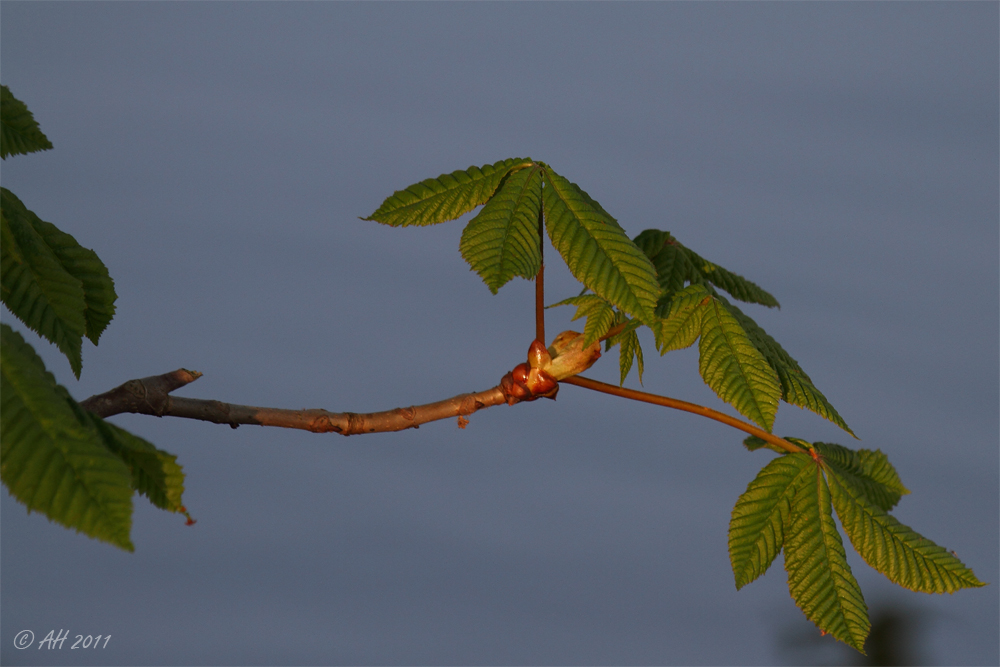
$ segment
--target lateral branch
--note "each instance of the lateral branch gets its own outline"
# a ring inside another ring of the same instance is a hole
[[[188,418],[236,427],[243,424],[301,429],[317,433],[335,432],[346,436],[355,434],[398,431],[417,427],[428,422],[459,416],[459,425],[464,427],[463,418],[479,410],[504,403],[508,400],[499,386],[481,392],[459,395],[437,402],[373,413],[336,413],[321,409],[296,410],[248,406],[208,400],[170,396],[170,392],[198,379],[202,373],[180,369],[170,373],[129,381],[110,391],[93,396],[81,402],[83,408],[103,418],[122,413],[131,413]]]
[[[506,403],[511,404],[540,397],[511,392],[510,381],[481,392],[457,395],[437,402],[373,413],[336,413],[321,409],[304,409],[300,410],[247,406],[218,401],[170,396],[171,392],[198,379],[202,373],[179,369],[170,373],[131,380],[107,392],[90,397],[80,403],[84,409],[103,418],[123,413],[145,414],[159,417],[172,416],[229,425],[234,429],[243,424],[301,429],[317,433],[335,432],[345,436],[365,433],[392,432],[418,427],[428,422],[457,417],[459,426],[463,429],[468,422],[465,418],[479,410]],[[600,392],[689,412],[715,420],[758,437],[789,452],[804,452],[801,447],[750,424],[704,406],[645,392],[624,388],[578,376],[564,377],[559,382],[578,386]]]

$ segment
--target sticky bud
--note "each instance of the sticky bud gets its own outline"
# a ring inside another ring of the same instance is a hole
[[[576,375],[590,368],[601,356],[600,347],[600,342],[596,341],[586,348],[583,348],[584,335],[574,331],[565,331],[556,336],[548,350],[551,362],[546,370],[548,374],[557,381]]]
[[[532,369],[546,370],[551,362],[551,355],[544,345],[536,339],[532,342],[528,352],[528,366]]]

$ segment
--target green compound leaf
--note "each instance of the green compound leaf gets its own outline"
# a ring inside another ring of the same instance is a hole
[[[184,489],[184,475],[181,466],[176,462],[177,456],[161,450],[147,441],[92,414],[80,410],[98,432],[107,448],[123,460],[130,470],[132,487],[147,498],[156,507],[173,512],[185,512],[182,496]]]
[[[639,234],[635,239],[636,244],[652,262],[656,270],[658,283],[661,289],[661,295],[657,314],[665,317],[673,295],[684,289],[686,283],[690,282],[700,284],[704,282],[694,265],[669,233],[658,230],[648,229]]]
[[[867,608],[860,589],[846,559],[846,554],[832,515],[830,491],[818,466],[809,465],[810,475],[798,477],[787,521],[783,526],[785,562],[791,596],[806,616],[824,632],[864,653],[864,643],[870,629]]]
[[[790,505],[797,485],[804,476],[811,477],[814,467],[812,458],[806,454],[792,454],[779,457],[768,463],[748,486],[746,492],[740,496],[732,512],[728,538],[730,559],[738,590],[765,573],[784,544],[783,526],[788,520]]]
[[[899,502],[902,496],[910,493],[902,483],[895,469],[881,450],[853,450],[838,444],[817,442],[812,444],[822,456],[828,469],[831,468],[853,487],[864,494],[866,498],[884,511],[889,511]]]
[[[607,217],[591,204],[592,199],[584,196],[579,188],[546,166],[543,193],[546,230],[554,246],[563,258],[571,272],[583,285],[624,312],[645,322],[653,322],[653,313],[659,294],[655,271],[651,263],[614,221]]]
[[[114,287],[114,283],[106,267],[94,251],[80,246],[72,236],[59,230],[56,226],[32,215],[30,219],[35,230],[53,252],[64,269],[82,283],[86,308],[84,313],[86,326],[85,334],[96,346],[101,335],[114,316],[117,296]]]
[[[9,89],[6,85],[0,85],[0,159],[15,154],[27,154],[33,152],[51,149],[53,145],[42,132],[38,124],[25,104],[13,96]]]
[[[494,194],[502,181],[514,167],[531,164],[530,158],[511,158],[480,167],[471,167],[466,170],[443,174],[437,178],[427,179],[396,192],[385,200],[379,208],[366,219],[394,226],[425,226],[455,219],[488,201]]]
[[[515,172],[508,177],[497,192],[464,229],[460,245],[461,255],[479,275],[494,294],[515,275],[531,280],[535,277],[541,265],[539,222],[542,183],[540,166],[534,165]]]
[[[634,328],[624,331],[616,336],[616,342],[620,344],[619,364],[620,366],[620,385],[623,385],[634,363],[636,364],[638,377],[641,386],[644,370],[644,361],[642,349],[638,337],[637,333]]]
[[[12,495],[32,510],[41,512],[55,522],[129,551],[135,550],[129,538],[132,513],[132,494],[131,475],[125,463],[106,448],[97,433],[80,422],[74,410],[67,402],[67,394],[46,370],[41,360],[19,334],[5,324],[0,326],[0,452],[0,477]]]
[[[775,372],[753,344],[737,320],[717,298],[713,298],[703,307],[701,336],[699,346],[699,370],[704,380],[720,398],[734,406],[740,413],[762,426],[766,430],[771,430],[781,395],[781,386]]]
[[[778,301],[770,294],[752,282],[713,263],[709,262],[676,240],[669,232],[649,228],[636,237],[635,242],[651,260],[656,268],[658,281],[663,291],[663,297],[668,299],[675,293],[684,288],[685,283],[698,284],[711,284],[727,292],[737,300],[772,307],[780,306]]]
[[[697,253],[682,245],[677,243],[695,268],[704,279],[719,288],[725,291],[739,301],[758,304],[770,307],[781,307],[775,297],[750,281],[700,257]]]
[[[75,375],[79,377],[82,364],[81,356],[82,336],[87,330],[87,296],[83,283],[64,266],[60,258],[37,230],[43,225],[36,225],[37,216],[25,208],[21,201],[7,189],[0,187],[0,212],[2,210],[4,247],[0,248],[0,300],[30,328],[56,345],[67,357]]]
[[[842,473],[836,466],[826,465],[834,505],[843,527],[855,549],[867,563],[895,583],[911,590],[929,593],[951,593],[962,588],[979,587],[986,585],[953,554],[901,523],[868,498],[867,489],[862,485],[855,484],[856,478]]]
[[[706,288],[699,284],[693,284],[676,293],[670,301],[663,318],[653,325],[653,329],[661,355],[673,350],[683,349],[693,345],[701,334],[703,313],[708,306],[711,296]]]
[[[781,385],[781,398],[788,403],[808,409],[832,422],[853,436],[855,435],[848,425],[826,398],[814,385],[809,377],[785,350],[753,320],[728,301],[720,298],[729,312],[735,317],[754,344],[777,374]]]

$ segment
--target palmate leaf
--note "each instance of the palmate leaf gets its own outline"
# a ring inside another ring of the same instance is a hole
[[[364,220],[371,220],[394,226],[422,226],[439,223],[455,219],[485,203],[493,196],[501,182],[513,168],[531,163],[530,158],[511,158],[480,167],[473,167],[419,182],[395,193],[386,199],[377,210]]]
[[[699,370],[705,382],[721,398],[732,405],[741,413],[767,430],[771,429],[781,395],[781,386],[775,372],[752,343],[739,323],[717,298],[712,298],[702,308],[702,328],[699,346]]]
[[[680,291],[686,283],[697,284],[711,284],[727,292],[737,300],[772,307],[778,307],[779,303],[773,296],[754,283],[705,259],[676,240],[669,232],[649,228],[638,235],[634,241],[652,261],[657,271],[657,278],[663,292],[662,296],[669,300],[673,293]]]
[[[114,316],[117,296],[114,287],[114,283],[106,267],[94,251],[80,246],[72,236],[59,230],[56,226],[31,215],[30,220],[35,230],[53,252],[64,269],[83,284],[85,307],[85,335],[96,345],[101,335]]]
[[[534,165],[515,172],[508,177],[500,188],[464,229],[460,244],[460,251],[463,257],[480,276],[494,294],[516,275],[530,280],[537,274],[541,265],[541,239],[539,231],[542,179],[539,165]]]
[[[590,203],[591,199],[583,195],[581,190],[546,166],[543,199],[546,230],[553,245],[563,258],[574,277],[590,290],[624,312],[645,322],[651,322],[659,292],[654,268],[648,259],[635,245],[616,223],[608,219]]]
[[[100,435],[107,448],[122,459],[130,469],[132,487],[147,498],[156,507],[173,512],[185,512],[182,497],[184,489],[184,476],[182,468],[176,461],[176,456],[157,448],[149,442],[90,413],[83,413]]]
[[[132,512],[132,494],[131,475],[126,465],[105,446],[95,431],[84,426],[66,400],[65,390],[61,390],[34,351],[20,335],[4,324],[0,326],[0,439],[2,443],[0,477],[13,496],[32,510],[41,512],[56,522],[129,551],[134,549],[129,537]]]
[[[691,282],[699,284],[704,282],[686,254],[682,252],[668,232],[651,229],[646,229],[635,238],[635,242],[654,265],[657,275],[657,280],[661,290],[661,295],[656,314],[664,318],[674,295],[684,289],[686,283]]]
[[[0,297],[11,312],[37,333],[54,343],[67,357],[76,377],[80,375],[82,337],[87,329],[87,296],[82,282],[65,268],[59,257],[36,230],[33,220],[36,216],[25,208],[18,198],[5,188],[0,188],[0,200],[6,244],[0,250]]]
[[[855,435],[848,425],[826,398],[814,385],[809,377],[786,351],[752,319],[744,314],[739,308],[725,300],[720,298],[728,311],[734,316],[753,343],[777,374],[781,385],[781,398],[788,403],[808,409],[832,422],[853,436]]]
[[[26,154],[38,151],[52,149],[52,144],[42,132],[38,124],[25,104],[13,96],[9,89],[6,85],[0,85],[0,159],[13,154]]]
[[[732,512],[728,535],[729,552],[737,589],[741,588],[765,573],[784,544],[783,526],[788,520],[790,505],[797,485],[803,476],[810,476],[814,469],[813,459],[804,453],[780,456],[768,463],[748,486],[746,492],[740,496]]]
[[[855,549],[867,563],[895,583],[911,590],[929,593],[950,593],[963,588],[980,587],[985,585],[953,554],[901,523],[868,498],[867,489],[835,466],[826,466],[834,505],[843,527]]]
[[[642,349],[638,337],[637,333],[633,327],[632,329],[627,329],[615,337],[616,341],[620,346],[619,362],[620,370],[620,385],[623,385],[634,363],[636,367],[639,381],[641,385],[644,371],[644,361]]]
[[[704,286],[694,283],[673,296],[663,317],[653,327],[654,332],[661,355],[673,350],[683,349],[692,345],[701,334],[703,313],[712,297]]]
[[[712,284],[728,293],[737,300],[748,303],[753,303],[770,307],[780,307],[779,303],[774,296],[764,290],[754,283],[740,276],[704,259],[688,248],[677,242],[677,244],[703,278]]]
[[[832,469],[853,487],[864,494],[866,498],[884,511],[889,511],[899,502],[902,496],[911,493],[900,481],[896,470],[880,450],[853,450],[837,444],[817,442],[812,445],[823,457],[826,467]]]
[[[805,615],[823,631],[863,653],[864,643],[870,629],[867,608],[860,589],[847,561],[842,541],[833,519],[830,492],[820,468],[809,461],[807,467],[811,474],[797,478],[787,522],[783,525],[785,562],[790,594]],[[804,453],[790,456],[807,457]]]

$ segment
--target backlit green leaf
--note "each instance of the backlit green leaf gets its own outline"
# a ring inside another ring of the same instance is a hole
[[[835,466],[828,466],[827,471],[834,505],[841,522],[855,549],[867,563],[897,584],[911,590],[929,593],[950,593],[963,588],[978,587],[986,585],[951,552],[922,536],[887,513],[868,498],[865,488],[857,486],[851,476],[842,474]]]
[[[783,525],[785,562],[790,594],[805,615],[823,631],[863,653],[864,643],[870,629],[867,608],[860,589],[847,561],[843,545],[832,515],[830,492],[819,466],[809,463],[810,474],[797,478],[787,522]],[[794,456],[807,457],[803,454]]]
[[[791,501],[794,496],[796,485],[801,477],[811,475],[814,468],[812,458],[805,454],[782,455],[768,463],[748,486],[746,492],[740,496],[732,512],[729,530],[729,552],[737,590],[765,573],[782,547],[784,541],[783,526],[787,521]]]
[[[542,180],[539,166],[535,165],[515,172],[506,179],[501,187],[464,229],[460,245],[461,254],[494,294],[507,282],[515,276],[531,279],[538,273],[541,263],[539,224]]]
[[[703,313],[711,299],[709,292],[700,284],[690,285],[674,295],[669,304],[668,308],[661,319],[652,326],[661,355],[673,350],[683,349],[692,345],[701,334]]]
[[[770,431],[781,395],[781,388],[777,375],[751,341],[739,323],[718,299],[713,298],[702,307],[702,331],[699,346],[699,369],[704,380],[720,398],[732,405],[742,414]]]
[[[880,450],[872,451],[863,449],[855,451],[837,444],[817,442],[812,445],[821,453],[828,468],[832,468],[845,480],[865,495],[867,499],[885,511],[891,510],[899,501],[902,496],[910,493],[901,482],[896,471],[885,455]]]
[[[177,456],[161,450],[147,441],[94,415],[86,413],[87,417],[101,436],[104,443],[112,452],[121,458],[130,469],[132,486],[138,492],[147,497],[154,506],[172,512],[184,511],[182,495],[184,490],[184,476],[181,466],[176,462]]]
[[[554,246],[563,258],[572,274],[589,289],[623,311],[646,322],[651,322],[659,291],[653,266],[616,223],[609,219],[590,203],[573,184],[546,167],[543,194],[546,230]]]
[[[480,167],[473,167],[419,182],[395,193],[386,199],[378,209],[365,220],[372,220],[393,226],[423,226],[453,220],[485,203],[493,196],[501,182],[514,167],[531,163],[530,158],[511,158]]]
[[[720,299],[730,313],[735,317],[756,347],[775,371],[781,384],[782,393],[781,398],[790,404],[806,408],[836,424],[853,436],[853,432],[836,410],[816,387],[794,359],[769,335],[753,320],[747,316],[737,307],[724,299]]]

